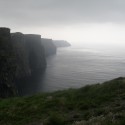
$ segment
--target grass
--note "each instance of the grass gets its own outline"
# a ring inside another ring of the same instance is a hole
[[[119,78],[106,82],[102,84],[88,85],[82,88],[78,89],[72,89],[54,92],[52,93],[45,93],[28,97],[21,97],[5,99],[0,99],[0,125],[125,125],[125,79],[123,78]]]

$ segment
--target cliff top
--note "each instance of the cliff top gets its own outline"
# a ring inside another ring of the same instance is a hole
[[[10,32],[10,28],[4,27],[0,27],[0,30],[9,30]]]
[[[0,27],[0,35],[10,35],[10,29],[5,27]]]
[[[48,40],[52,41],[52,39],[48,38],[40,38],[43,40]]]
[[[41,38],[41,35],[37,34],[25,34],[26,37],[31,38]]]
[[[58,47],[67,47],[71,46],[71,44],[65,40],[53,40],[54,44]]]
[[[4,125],[8,124],[8,125],[12,124],[21,125],[42,125],[40,124],[47,125],[67,125],[65,124],[72,125],[110,125],[124,125],[125,123],[125,78],[121,77],[104,83],[102,84],[88,85],[79,89],[72,89],[50,93],[46,93],[33,96],[29,97],[21,97],[9,99],[1,100],[0,103],[0,124]]]
[[[11,35],[25,35],[23,33],[19,32],[13,32],[15,33],[11,33]]]

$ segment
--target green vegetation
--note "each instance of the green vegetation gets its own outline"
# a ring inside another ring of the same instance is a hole
[[[88,85],[79,89],[72,89],[50,93],[45,93],[29,97],[21,97],[6,99],[1,99],[0,102],[0,125],[125,125],[125,79],[123,78],[118,78],[116,79],[102,84]]]

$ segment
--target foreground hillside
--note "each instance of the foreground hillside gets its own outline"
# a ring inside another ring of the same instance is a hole
[[[79,89],[72,89],[51,93],[49,93],[37,95],[30,97],[22,97],[0,100],[0,125],[125,125],[125,79],[123,78],[117,78],[117,79],[101,84],[89,85]]]

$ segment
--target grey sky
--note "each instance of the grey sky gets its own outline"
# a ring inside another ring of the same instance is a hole
[[[71,41],[82,40],[96,40],[99,35],[99,41],[102,37],[102,39],[106,38],[111,40],[116,39],[114,36],[121,40],[125,39],[124,35],[125,29],[125,0],[0,0],[0,26],[9,27],[14,31],[20,31],[26,33],[38,33],[46,37],[57,39],[66,39]]]
[[[123,0],[0,0],[0,24],[2,25],[6,24],[21,25],[23,26],[28,25],[36,26],[49,25],[61,25],[65,24],[66,25],[74,23],[93,22],[109,22],[120,23],[124,23],[125,19],[125,1]]]

